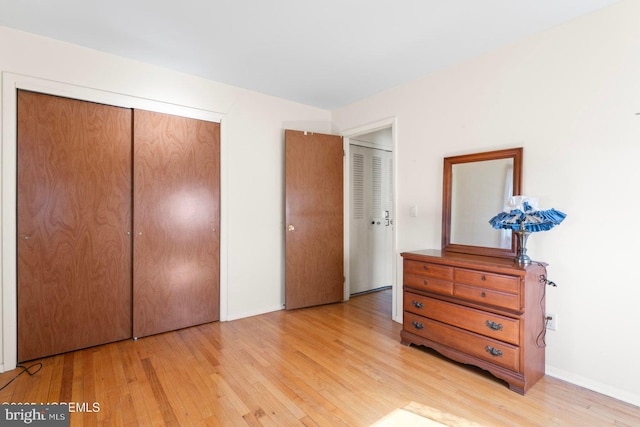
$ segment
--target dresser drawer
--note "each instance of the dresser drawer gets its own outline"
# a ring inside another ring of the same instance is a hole
[[[416,294],[404,292],[404,310],[425,317],[445,323],[486,336],[519,346],[520,320],[462,306]]]
[[[483,272],[458,268],[455,271],[455,282],[458,283],[480,287],[487,289],[491,289],[504,292],[517,294],[520,291],[519,286],[520,281],[518,277]]]
[[[403,267],[405,273],[438,279],[452,281],[454,276],[454,271],[453,267],[447,266],[441,266],[441,265],[424,262],[409,260],[404,260]]]
[[[409,274],[404,274],[404,286],[447,295],[453,295],[453,282],[430,278],[424,276],[420,276]]]
[[[404,311],[403,329],[406,331],[478,358],[514,371],[519,371],[520,348],[515,346],[467,331],[433,320]]]
[[[474,286],[461,285],[456,283],[454,290],[454,296],[470,301],[507,309],[517,311],[521,310],[520,303],[520,299],[519,295],[496,291]]]

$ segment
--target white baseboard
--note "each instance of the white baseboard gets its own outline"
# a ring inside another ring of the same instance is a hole
[[[256,311],[236,312],[228,314],[226,321],[230,321],[242,319],[255,316],[272,312],[284,310],[284,306],[280,305],[269,308],[265,308]]]
[[[559,369],[546,365],[546,375],[551,376],[570,383],[599,393],[636,406],[640,407],[640,395],[636,394],[605,384]]]

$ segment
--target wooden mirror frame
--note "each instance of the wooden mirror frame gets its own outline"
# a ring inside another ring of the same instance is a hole
[[[475,246],[451,243],[451,222],[452,174],[453,165],[464,163],[478,162],[490,160],[506,159],[509,158],[513,159],[513,195],[521,195],[521,189],[523,148],[518,148],[508,149],[463,155],[444,158],[443,185],[442,246],[443,252],[450,252],[489,256],[505,257],[510,258],[516,256],[516,236],[512,232],[511,247],[507,249],[495,247]],[[487,227],[491,226],[487,223]]]

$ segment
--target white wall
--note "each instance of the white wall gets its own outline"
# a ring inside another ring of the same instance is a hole
[[[637,273],[640,227],[635,226],[638,203],[637,187],[640,180],[640,38],[640,1],[628,0],[523,41],[333,112],[334,133],[387,116],[397,116],[398,216],[398,251],[440,247],[442,160],[445,156],[524,146],[523,194],[539,197],[541,208],[555,208],[569,214],[563,224],[549,231],[530,236],[527,252],[535,259],[549,262],[548,277],[558,284],[557,288],[547,287],[547,311],[557,313],[558,330],[547,333],[547,373],[627,401],[640,406],[640,331],[640,279]],[[409,217],[409,208],[416,203],[419,207],[419,217]]]
[[[122,94],[138,100],[142,106],[151,100],[222,114],[222,230],[223,235],[221,272],[222,314],[228,320],[280,309],[284,302],[283,222],[284,218],[283,128],[330,132],[330,112],[152,66],[6,28],[0,26],[0,72],[13,74],[30,76],[53,81],[49,86],[69,86],[71,93],[91,93],[86,88],[95,89],[108,100]],[[2,231],[2,283],[3,295],[15,295],[15,265],[10,253],[15,246],[15,227],[8,221]],[[5,354],[4,369],[13,369],[11,357],[5,356],[12,345],[11,331],[16,332],[14,308],[1,314],[8,321],[3,325],[4,335],[0,339],[5,344],[1,353]],[[10,123],[3,123],[0,132],[5,160],[15,142],[15,137],[7,138]],[[4,194],[2,206],[2,216],[9,219],[15,210],[15,201]],[[11,177],[11,165],[5,167],[0,176]],[[16,107],[3,103],[4,113]]]

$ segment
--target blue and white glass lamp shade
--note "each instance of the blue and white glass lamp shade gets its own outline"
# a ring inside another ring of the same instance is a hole
[[[532,232],[546,231],[561,223],[567,215],[555,209],[538,210],[538,199],[521,195],[511,197],[507,202],[507,209],[493,217],[489,222],[494,229],[509,229],[516,234],[518,242],[517,256],[515,260],[518,265],[522,266],[526,266],[531,263],[531,259],[527,254],[526,243],[529,236]]]

